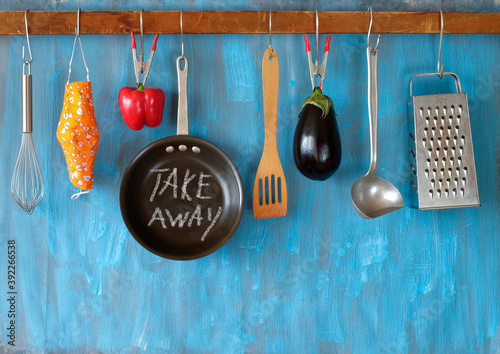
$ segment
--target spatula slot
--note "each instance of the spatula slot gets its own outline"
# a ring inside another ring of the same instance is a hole
[[[275,174],[271,175],[271,198],[272,204],[275,204],[276,200],[275,192],[276,188],[275,184]]]
[[[259,197],[259,205],[263,206],[263,186],[262,179],[259,179],[258,181]]]
[[[265,178],[265,203],[268,204],[269,204],[269,178],[267,175]]]
[[[278,199],[278,203],[281,203],[282,202],[281,183],[282,183],[281,180],[282,180],[281,177],[278,177],[277,180],[277,185],[278,185],[277,189]]]
[[[258,202],[259,206],[279,203],[283,203],[282,184],[282,177],[277,177],[273,174],[274,175],[264,177],[264,179],[260,178],[258,180]]]

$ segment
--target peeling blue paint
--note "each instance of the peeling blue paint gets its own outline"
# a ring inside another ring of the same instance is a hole
[[[223,35],[222,53],[225,63],[225,70],[226,90],[229,102],[252,102],[257,100],[257,94],[260,84],[257,73],[255,64],[248,46],[236,36],[232,35]]]

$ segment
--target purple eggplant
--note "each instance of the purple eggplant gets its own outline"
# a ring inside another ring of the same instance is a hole
[[[299,117],[299,121],[295,131],[293,149],[295,163],[300,172],[306,177],[313,180],[324,181],[333,175],[337,170],[341,162],[341,142],[337,124],[332,100],[327,96],[323,95],[320,87],[315,87],[311,96],[304,101]]]

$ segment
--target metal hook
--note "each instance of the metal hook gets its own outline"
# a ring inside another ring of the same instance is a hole
[[[30,59],[29,61],[25,60],[24,51],[24,45],[23,48],[23,60],[24,64],[31,64],[33,59],[32,60],[32,55],[31,50],[29,36],[27,18],[27,12],[30,10],[26,9],[25,12],[25,22],[26,34],[28,49],[30,57]]]
[[[317,67],[318,63],[318,56],[319,50],[318,52],[319,44],[319,13],[317,8],[316,11],[316,61],[315,63]]]
[[[444,28],[443,12],[444,11],[440,10],[440,26],[441,24],[440,31],[440,40],[439,47],[438,64],[438,68],[437,66],[438,72],[438,77],[440,80],[443,76],[444,70],[444,66],[441,62],[442,45]]]
[[[370,40],[371,30],[373,22],[373,12],[371,4],[369,7],[370,17],[370,21],[369,28],[367,36],[367,45],[370,46]],[[374,52],[376,52],[379,46],[380,34],[378,34],[376,45],[373,51]]]
[[[140,20],[141,44],[140,61],[141,73],[144,73],[144,48],[143,29],[143,8],[141,8],[140,13]]]
[[[80,36],[80,14],[81,10],[82,9],[78,8],[77,15],[77,27],[75,29],[75,36],[78,37]]]
[[[271,39],[272,26],[271,13],[271,9],[269,12],[269,48],[271,49],[270,54],[270,58],[272,58],[273,52],[274,49],[272,48]]]
[[[183,32],[183,10],[181,10],[180,13],[180,25],[181,43],[181,56],[184,57],[184,49]]]
[[[77,13],[77,25],[75,28],[75,35],[73,47],[69,65],[68,79],[66,84],[69,84],[70,80],[70,76],[72,71],[72,62],[74,54],[76,43],[78,39],[79,42],[83,60],[87,74],[87,81],[90,81],[89,75],[89,71],[85,58],[83,48],[80,37],[80,16],[81,10],[82,9],[78,8]]]

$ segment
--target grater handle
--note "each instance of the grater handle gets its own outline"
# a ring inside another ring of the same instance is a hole
[[[418,77],[441,76],[440,75],[442,74],[438,73],[427,73],[423,74],[418,74],[412,77],[410,81],[410,97],[413,96],[413,92],[412,85],[414,79]],[[441,75],[445,76],[443,75],[451,76],[455,81],[456,88],[458,93],[462,93],[462,90],[460,81],[459,77],[455,74],[451,72],[446,72]]]

